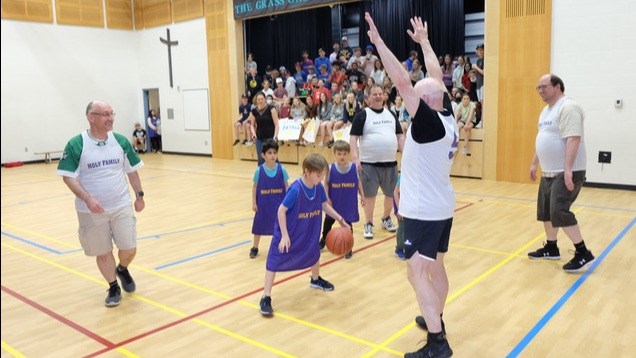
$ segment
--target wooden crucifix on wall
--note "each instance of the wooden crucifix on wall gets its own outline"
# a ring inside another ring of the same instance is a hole
[[[174,46],[178,45],[178,41],[171,41],[170,36],[170,30],[171,29],[167,28],[167,39],[161,38],[160,36],[160,41],[168,46],[168,55],[169,73],[170,87],[173,88],[173,81],[172,66],[171,51],[171,47]]]

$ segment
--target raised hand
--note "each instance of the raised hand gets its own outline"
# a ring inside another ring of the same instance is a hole
[[[412,32],[409,28],[406,33],[412,38],[412,40],[420,44],[428,40],[428,34],[427,23],[422,21],[421,17],[415,17],[410,20],[413,30]]]
[[[371,16],[367,11],[365,14],[365,19],[367,22],[369,26],[369,30],[367,32],[368,35],[371,42],[371,43],[376,44],[378,40],[380,42],[381,38],[377,29]]]

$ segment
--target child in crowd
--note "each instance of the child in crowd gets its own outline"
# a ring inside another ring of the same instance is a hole
[[[358,175],[356,165],[349,160],[350,150],[350,144],[342,140],[336,140],[333,146],[334,154],[336,162],[331,165],[329,172],[324,184],[330,205],[340,214],[351,228],[353,223],[359,221],[358,204],[357,196],[359,192],[362,199],[361,203],[364,208],[364,193]],[[333,217],[325,214],[322,236],[320,240],[320,249],[324,248],[327,234],[331,229],[335,221]],[[352,250],[345,254],[345,258],[348,259],[352,257]]]
[[[287,189],[289,176],[286,170],[281,164],[277,162],[278,143],[272,139],[268,139],[264,141],[261,154],[264,160],[263,164],[257,167],[253,179],[253,188],[252,193],[253,205],[253,209],[255,213],[252,229],[253,236],[253,246],[250,250],[249,257],[253,259],[258,255],[258,248],[261,235],[273,235],[277,209],[285,197]]]
[[[265,316],[270,316],[274,313],[271,303],[271,292],[276,272],[298,270],[311,267],[310,287],[327,291],[334,291],[334,285],[320,277],[319,270],[320,247],[316,243],[320,235],[320,225],[323,211],[332,217],[336,218],[341,226],[349,228],[344,218],[340,215],[328,204],[324,188],[321,184],[329,164],[321,154],[311,153],[302,162],[303,176],[292,183],[281,205],[279,206],[274,228],[274,234],[267,257],[264,293],[260,301],[260,313]]]
[[[252,139],[250,122],[247,120],[249,116],[252,106],[249,102],[249,97],[244,93],[241,98],[241,102],[239,106],[239,117],[235,120],[234,127],[234,131],[235,139],[233,145],[237,145],[240,141],[239,128],[243,127],[245,138],[242,144],[247,144],[251,137]]]
[[[400,197],[400,185],[401,173],[398,173],[398,177],[393,196],[394,212],[398,220],[398,225],[396,237],[396,245],[395,254],[397,258],[401,260],[405,260],[404,241],[404,220],[402,216],[398,213]]]
[[[146,151],[146,142],[147,134],[146,130],[142,128],[140,123],[138,122],[136,123],[135,124],[135,129],[133,133],[133,146],[137,153],[145,153]]]

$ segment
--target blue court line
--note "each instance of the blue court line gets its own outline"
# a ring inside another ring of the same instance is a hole
[[[221,227],[225,225],[249,220],[253,220],[253,216],[244,218],[217,223],[183,229],[179,230],[171,231],[149,235],[147,235],[142,237],[138,237],[137,240],[141,240],[155,238],[157,239],[167,235],[176,234],[204,229],[217,226]]]
[[[38,248],[51,253],[58,255],[62,255],[74,253],[84,251],[80,248],[67,251],[60,251],[38,243],[34,241],[29,240],[10,234],[4,231],[0,231],[1,234],[6,236],[10,238],[21,242]],[[166,235],[185,232],[198,230],[216,226],[221,226],[232,223],[248,220],[252,220],[252,218],[246,218],[242,219],[238,219],[219,223],[206,225],[198,227],[174,231],[165,233],[146,236],[136,239],[139,240],[151,238],[159,238]]]
[[[20,237],[2,231],[1,234],[11,238],[18,241],[25,243],[29,245],[34,246],[54,254],[59,255],[63,254],[68,252],[62,252],[48,247],[32,241],[24,239]],[[80,250],[71,250],[74,252]]]
[[[159,270],[176,265],[187,262],[191,261],[217,253],[248,244],[253,241],[249,240],[245,241],[221,248],[188,258],[171,263],[155,267],[155,270]]]
[[[548,311],[526,335],[512,350],[506,357],[518,357],[519,355],[553,317],[573,295],[575,292],[585,281],[596,268],[605,258],[608,254],[622,239],[625,235],[636,223],[636,218],[633,218],[632,220],[605,249],[594,261],[587,271],[577,280],[573,284],[565,293]]]

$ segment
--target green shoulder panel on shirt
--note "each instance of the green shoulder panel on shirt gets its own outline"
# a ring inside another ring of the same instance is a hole
[[[79,166],[81,154],[83,149],[83,139],[81,134],[78,134],[70,139],[67,144],[65,148],[62,156],[58,164],[57,170],[65,172],[74,173],[76,172]]]
[[[122,148],[131,166],[134,167],[139,164],[141,160],[129,141],[124,135],[117,133],[113,133],[118,143]]]

